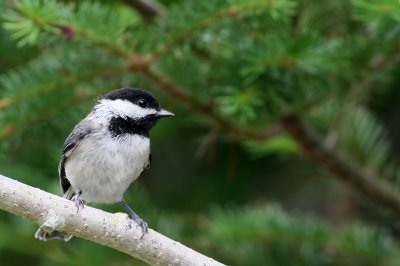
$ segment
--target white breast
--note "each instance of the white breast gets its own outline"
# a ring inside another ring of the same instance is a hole
[[[89,202],[111,203],[122,200],[123,194],[132,182],[137,179],[148,162],[150,151],[150,142],[149,138],[137,135],[125,135],[114,138],[110,137],[104,138],[104,136],[96,138],[84,139],[67,159],[65,166],[66,177],[70,182],[75,191],[81,191],[84,199]]]

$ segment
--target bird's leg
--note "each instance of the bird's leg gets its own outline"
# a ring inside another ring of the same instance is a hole
[[[124,200],[121,200],[119,203],[126,209],[131,216],[132,220],[135,221],[136,224],[141,227],[142,231],[142,235],[141,238],[143,238],[144,234],[148,232],[148,227],[147,223],[143,221],[143,219],[138,216],[127,204]]]
[[[85,203],[84,199],[81,194],[83,193],[80,191],[79,191],[70,199],[74,202],[76,207],[77,207],[78,211],[79,211],[80,206],[83,209]]]

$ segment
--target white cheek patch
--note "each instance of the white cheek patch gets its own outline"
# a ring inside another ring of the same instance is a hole
[[[135,118],[139,119],[148,115],[156,114],[157,110],[149,108],[143,108],[129,101],[125,100],[117,99],[118,100],[101,99],[96,107],[100,111],[106,114],[110,114],[114,116]]]

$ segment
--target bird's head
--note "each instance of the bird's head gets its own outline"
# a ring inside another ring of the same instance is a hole
[[[109,130],[115,135],[126,134],[124,133],[133,134],[148,135],[148,131],[154,126],[160,118],[174,116],[174,114],[166,110],[162,109],[156,99],[148,92],[142,89],[122,88],[110,92],[103,96],[99,97],[95,106],[94,109],[97,113],[109,117]]]

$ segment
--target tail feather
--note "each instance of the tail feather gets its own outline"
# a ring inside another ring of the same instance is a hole
[[[74,236],[57,231],[47,232],[40,228],[36,231],[35,235],[35,239],[36,238],[43,241],[53,240],[55,239],[64,241],[68,241]],[[63,197],[67,199],[71,199],[75,194],[72,189],[72,187],[71,187],[64,193]]]
[[[75,193],[72,188],[72,186],[71,186],[67,189],[69,190],[66,190],[63,196],[63,198],[65,198],[69,200],[73,199],[72,198],[75,194]]]
[[[44,231],[43,230],[39,228],[36,232],[35,234],[35,238],[36,238],[43,241],[53,240],[55,239],[65,241],[69,241],[72,237],[72,235],[65,234],[58,231],[54,231],[49,233]]]

